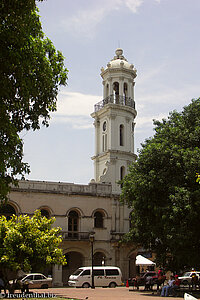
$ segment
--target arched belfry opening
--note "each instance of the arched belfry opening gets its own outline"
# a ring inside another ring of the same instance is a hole
[[[125,81],[123,88],[123,98],[126,104],[126,99],[128,96],[128,86],[126,82]]]
[[[118,104],[119,102],[119,83],[118,82],[114,82],[113,87],[113,93],[114,99],[114,103]]]
[[[94,160],[95,178],[96,182],[112,183],[112,192],[119,194],[121,190],[120,184],[117,183],[121,180],[120,166],[124,166],[123,173],[126,175],[128,165],[135,161],[136,157],[134,150],[134,133],[131,124],[133,123],[137,113],[135,109],[134,90],[134,82],[136,75],[136,70],[133,65],[129,63],[123,54],[123,50],[119,47],[115,52],[114,58],[109,61],[106,67],[101,69],[101,76],[103,80],[103,100],[94,105],[94,111],[91,115],[95,120],[95,154],[92,159]],[[102,129],[106,121],[106,130]]]

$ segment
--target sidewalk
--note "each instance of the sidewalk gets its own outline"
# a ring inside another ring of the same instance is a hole
[[[85,300],[83,299],[94,300],[128,300],[146,300],[163,299],[163,297],[158,296],[156,292],[147,292],[140,290],[141,291],[133,290],[131,286],[131,288],[122,287],[110,288],[103,288],[99,287],[94,289],[88,288],[89,289],[81,288],[50,288],[46,290],[34,290],[34,292],[41,293],[42,291],[48,293],[52,293],[59,297],[63,297],[67,298]],[[178,298],[170,297],[170,300],[176,299],[180,299],[182,298]]]

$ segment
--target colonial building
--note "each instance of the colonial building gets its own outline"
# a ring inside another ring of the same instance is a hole
[[[94,179],[87,185],[68,183],[21,180],[18,188],[13,187],[9,197],[8,213],[32,215],[36,209],[40,209],[43,215],[56,217],[56,221],[54,225],[62,228],[63,241],[62,248],[68,262],[67,266],[53,266],[52,273],[54,285],[61,286],[67,283],[68,277],[77,267],[91,265],[92,256],[91,251],[90,235],[94,234],[94,265],[112,265],[121,267],[124,280],[136,274],[135,259],[138,252],[133,246],[122,245],[119,242],[124,233],[129,232],[130,222],[130,210],[119,202],[119,196],[121,187],[119,182],[128,171],[128,167],[136,158],[134,151],[134,127],[136,114],[134,96],[134,80],[136,76],[136,71],[133,65],[129,63],[123,55],[123,49],[117,49],[114,58],[107,64],[106,68],[101,68],[101,75],[103,79],[103,100],[95,105],[94,112],[90,115],[94,118],[95,134],[95,154],[92,158],[94,162]]]

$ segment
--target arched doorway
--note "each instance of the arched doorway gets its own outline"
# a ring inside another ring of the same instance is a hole
[[[105,266],[105,261],[106,257],[105,259],[105,254],[101,252],[96,252],[94,255],[94,265],[96,266],[100,266],[104,264]]]
[[[82,266],[84,266],[84,258],[82,254],[79,252],[73,251],[65,254],[67,265],[63,266],[62,271],[62,280],[64,285],[67,285],[68,279],[70,275],[74,273],[75,270]]]
[[[16,211],[14,207],[12,205],[8,204],[2,204],[0,207],[0,215],[4,215],[8,221],[9,220],[10,220],[12,216],[12,215],[16,215]]]
[[[49,210],[48,210],[45,208],[41,208],[40,211],[42,216],[48,218],[50,218],[50,214]]]
[[[138,272],[138,269],[135,264],[136,257],[136,253],[132,253],[131,255],[130,253],[129,260],[129,278],[135,277]]]

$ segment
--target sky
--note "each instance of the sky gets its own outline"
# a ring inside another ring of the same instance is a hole
[[[107,63],[113,58],[118,47],[122,48],[125,57],[137,70],[137,76],[135,80],[135,98],[137,114],[135,132],[135,153],[137,154],[143,142],[154,134],[153,127],[153,119],[160,120],[168,117],[169,113],[174,110],[180,111],[191,102],[191,99],[200,97],[200,0],[69,0],[47,0],[38,4],[43,30],[46,36],[50,38],[57,50],[61,51],[65,58],[65,66],[69,69],[68,80],[68,86],[60,88],[57,104],[57,112],[52,113],[49,128],[42,127],[38,132],[28,132],[23,134],[24,146],[24,161],[30,165],[31,171],[30,175],[26,175],[25,179],[83,184],[88,184],[94,176],[93,162],[91,158],[94,154],[95,145],[93,120],[90,115],[94,110],[94,104],[103,99],[103,88],[100,73],[101,67],[106,67]]]

